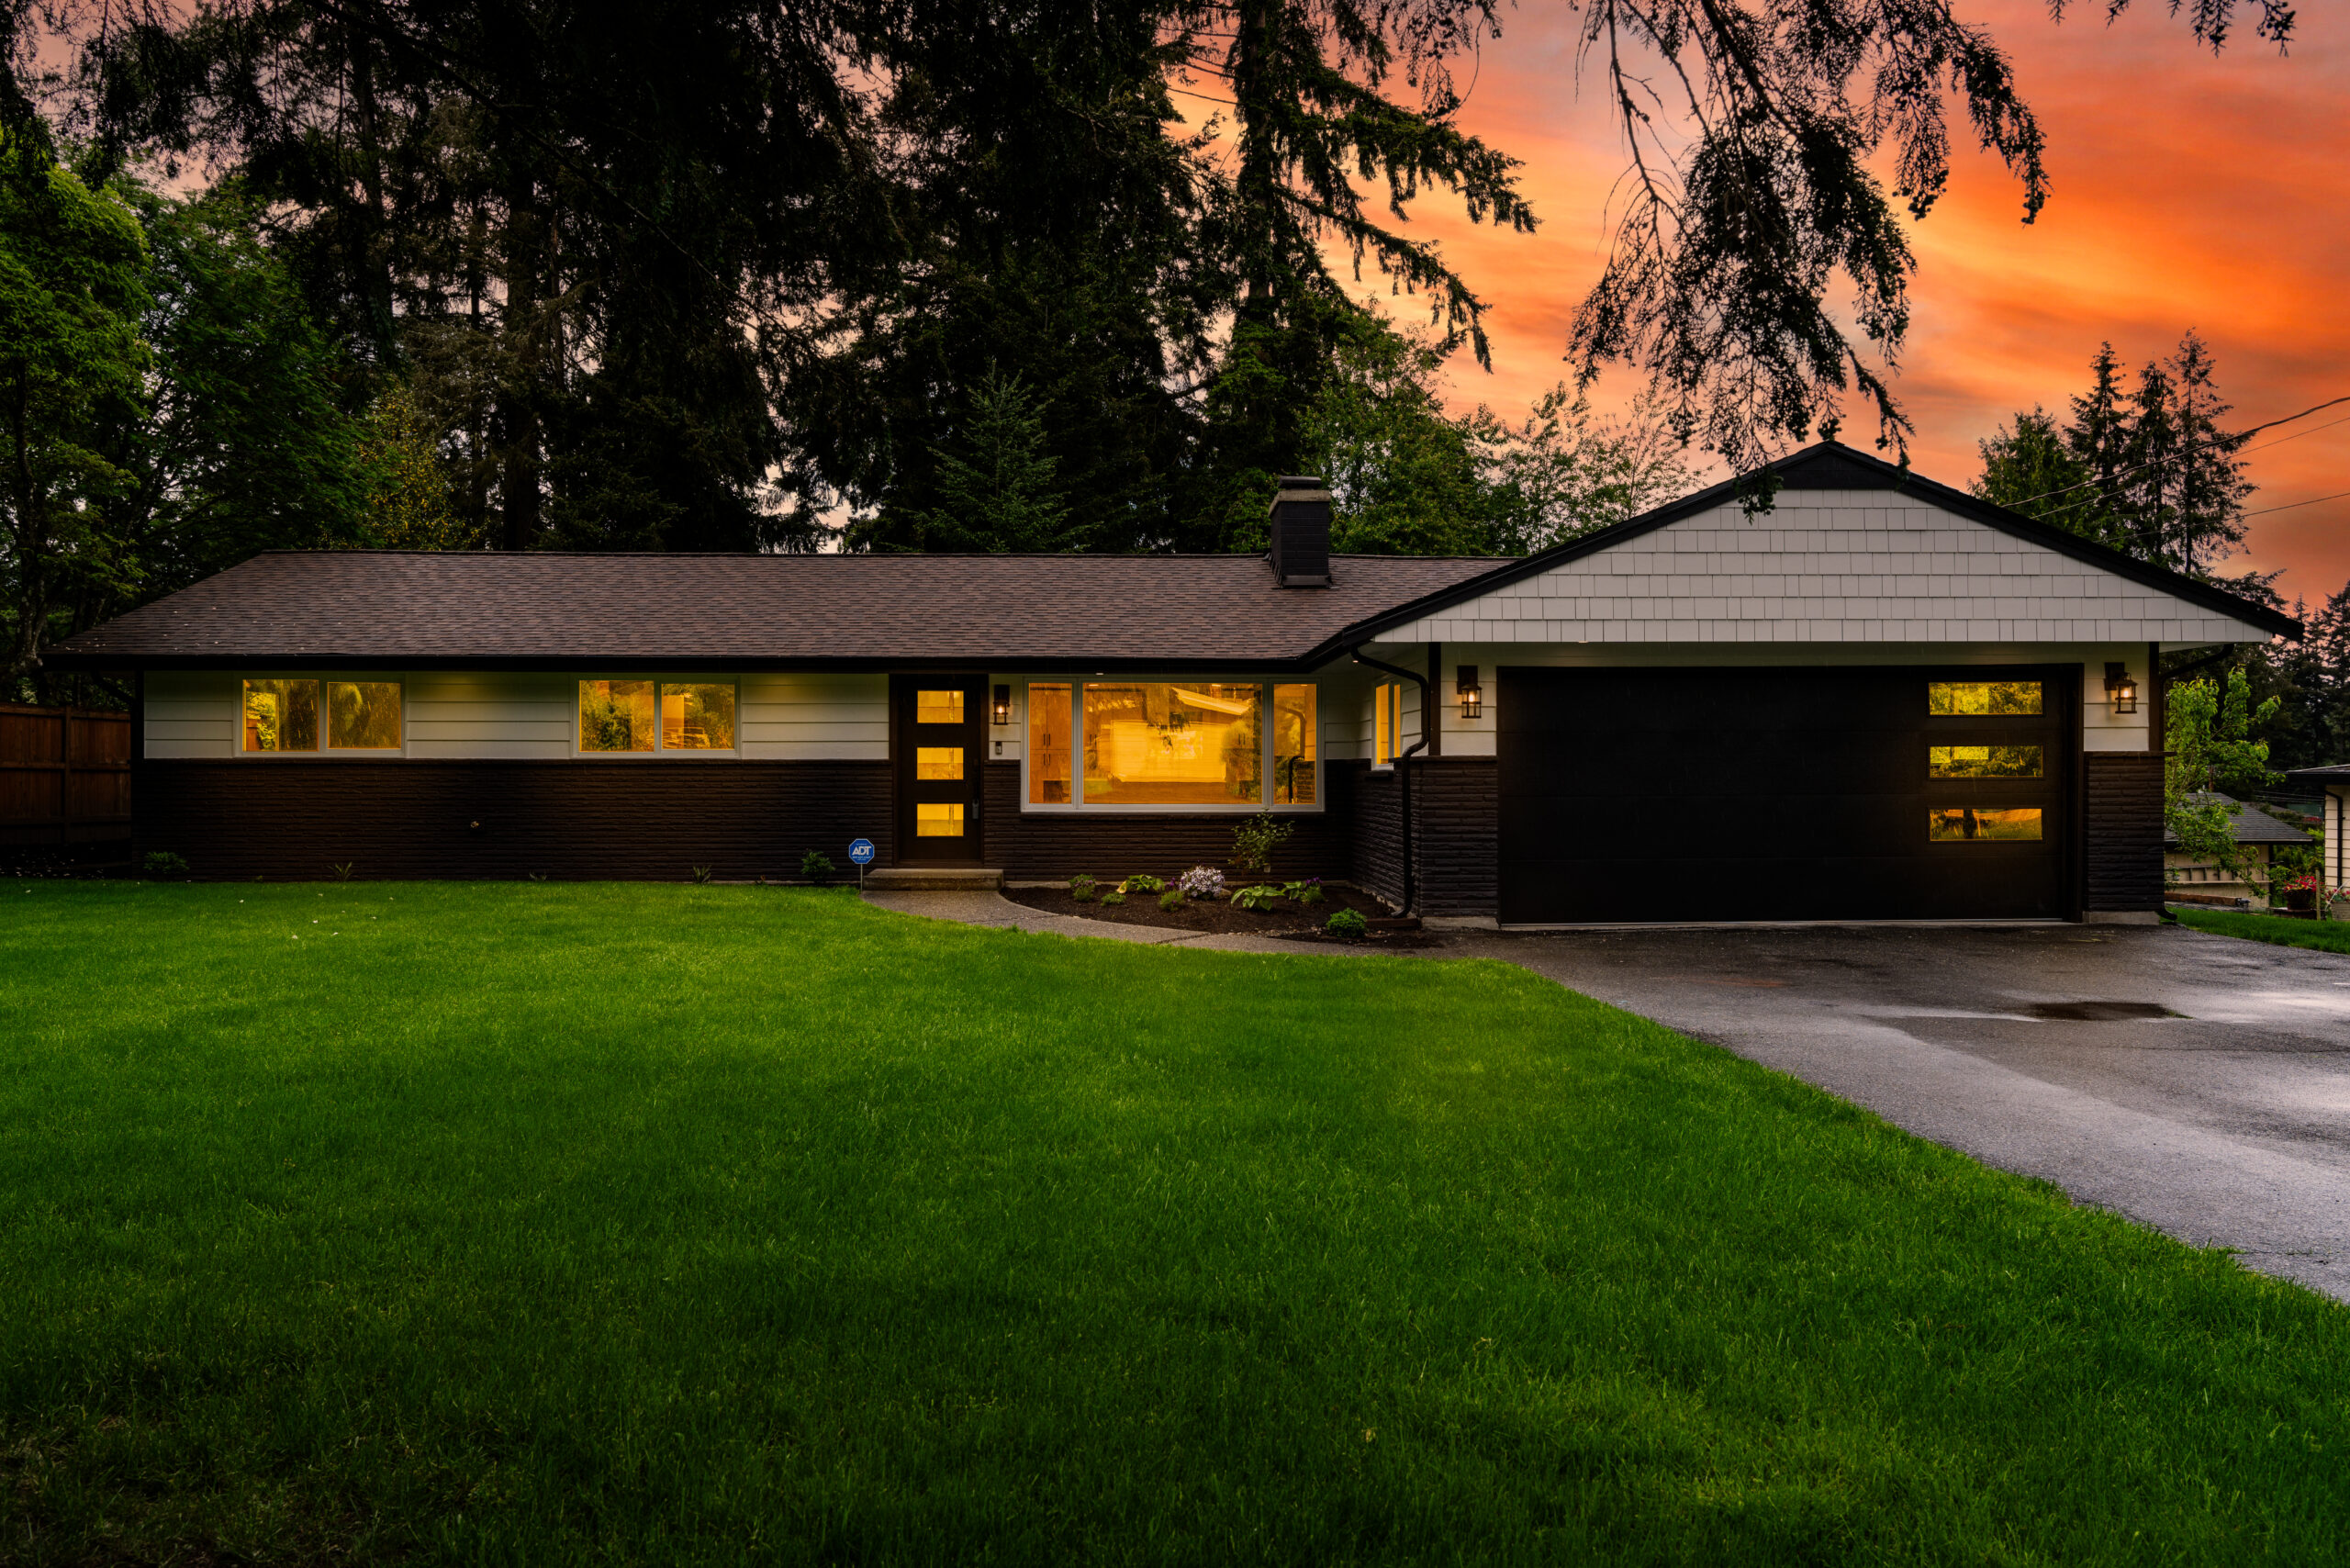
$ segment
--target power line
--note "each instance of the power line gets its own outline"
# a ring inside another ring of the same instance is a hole
[[[2350,491],[2344,491],[2303,501],[2242,513],[2244,518],[2255,517],[2268,513],[2298,509],[2328,501],[2350,497]]]
[[[2176,460],[2200,447],[2216,447],[2244,441],[2264,431],[2290,423],[2329,408],[2350,402],[2350,395],[2344,395],[2294,414],[2207,442],[2191,443],[2179,452],[2117,471],[2110,475],[2099,476],[2008,504],[2012,510],[2095,486]]]

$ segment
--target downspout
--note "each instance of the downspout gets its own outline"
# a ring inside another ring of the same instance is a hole
[[[1412,913],[1415,888],[1411,801],[1407,769],[1401,765],[1427,745],[1435,722],[1430,678],[1369,656],[1358,649],[1350,650],[1353,661],[1382,672],[1413,681],[1418,686],[1422,699],[1421,738],[1398,753],[1393,759],[1400,793],[1403,868],[1403,914]]]

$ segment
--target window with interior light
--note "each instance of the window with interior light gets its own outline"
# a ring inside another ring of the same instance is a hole
[[[693,754],[736,751],[736,688],[732,682],[670,682],[643,679],[584,679],[577,682],[576,747],[581,755]]]
[[[1384,682],[1374,689],[1374,767],[1392,767],[1397,756],[1402,730],[1401,685]]]
[[[246,755],[398,753],[404,745],[403,686],[398,680],[340,680],[306,678],[256,678],[241,681],[240,751]]]
[[[1214,680],[1106,680],[1096,682],[1033,682],[1027,688],[1024,805],[1029,810],[1205,811],[1319,810],[1322,792],[1319,691],[1314,685]]]

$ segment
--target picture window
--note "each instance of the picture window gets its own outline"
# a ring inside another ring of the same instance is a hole
[[[580,754],[617,755],[675,752],[733,751],[736,746],[736,688],[731,683],[660,682],[633,679],[582,679],[577,684],[577,745]]]
[[[402,687],[398,681],[320,680],[305,678],[265,678],[242,680],[239,749],[245,754],[398,752],[404,745]]]
[[[1311,684],[1181,680],[1174,681],[1033,682],[1026,688],[1025,807],[1032,808],[1231,812],[1320,807],[1323,783],[1318,688]]]

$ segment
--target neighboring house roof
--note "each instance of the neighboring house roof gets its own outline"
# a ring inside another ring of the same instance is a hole
[[[2291,770],[2285,775],[2287,781],[2297,785],[2320,786],[2331,784],[2350,784],[2350,763],[2346,763]]]
[[[1490,571],[1494,558],[1334,555],[1330,588],[1279,589],[1262,556],[836,554],[784,555],[322,552],[269,552],[61,644],[50,657],[60,667],[522,666],[688,669],[811,664],[1000,668],[1083,666],[1106,670],[1296,664],[1328,653],[1348,626],[1390,606]]]
[[[1744,517],[1737,480],[1725,482],[1616,526],[1587,534],[1384,611],[1348,633],[1350,644],[1392,633],[1394,641],[2090,641],[2238,642],[2301,634],[2299,622],[2204,582],[2143,562],[1833,442],[1823,442],[1773,465],[1782,486],[1775,510]],[[2005,562],[1883,514],[1863,500],[1842,508],[1796,505],[1813,492],[1889,491],[2016,540]],[[1697,535],[1639,544],[1651,534],[1694,519]],[[1731,519],[1704,537],[1707,512]]]
[[[2314,842],[2311,833],[2280,821],[2255,805],[2244,804],[2232,820],[2234,840],[2240,845],[2289,845],[2306,846]],[[2215,791],[2190,791],[2185,798],[2189,805],[2239,805],[2232,798]],[[2178,841],[2176,834],[2165,829],[2165,845],[2175,846]]]

